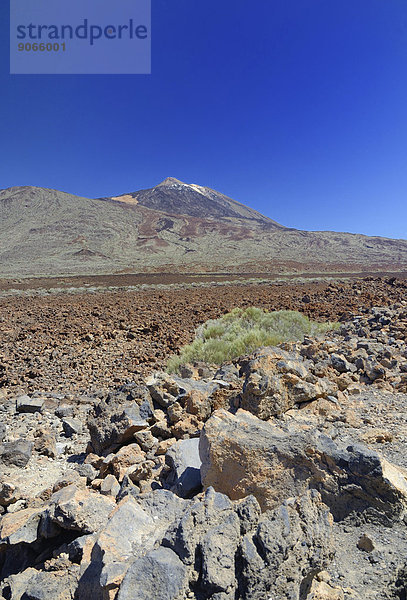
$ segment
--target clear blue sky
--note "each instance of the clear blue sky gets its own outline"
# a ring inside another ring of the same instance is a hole
[[[407,238],[407,0],[153,0],[152,41],[152,76],[10,76],[8,62],[8,1],[1,3],[0,74],[0,188],[16,185],[38,185],[92,197],[113,195],[152,186],[168,176],[213,187],[289,226],[307,229],[327,229]]]

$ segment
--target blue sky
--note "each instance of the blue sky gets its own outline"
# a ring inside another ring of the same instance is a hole
[[[407,238],[407,1],[401,0],[207,0],[152,0],[152,75],[9,76],[8,27],[8,1],[1,2],[0,73],[0,189],[16,185],[33,185],[54,188],[89,197],[113,195],[153,186],[168,176],[214,188],[286,225],[303,229],[347,231]]]

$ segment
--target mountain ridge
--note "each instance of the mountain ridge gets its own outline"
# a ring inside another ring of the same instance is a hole
[[[174,178],[167,178],[155,187],[117,196],[92,199],[55,190],[33,186],[17,186],[0,190],[0,277],[100,274],[127,272],[268,272],[277,273],[372,271],[399,271],[407,269],[407,241],[352,233],[307,231],[285,227],[251,208],[207,187],[184,183]]]

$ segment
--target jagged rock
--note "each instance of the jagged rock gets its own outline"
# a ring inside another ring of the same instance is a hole
[[[0,597],[2,598],[8,597],[11,600],[21,600],[21,598],[28,586],[31,580],[39,572],[35,569],[31,568],[28,568],[17,574],[12,575],[4,582],[0,583],[0,590],[2,589],[4,595]]]
[[[8,481],[0,481],[0,506],[8,506],[16,502],[20,498],[20,494],[19,490],[15,485]]]
[[[11,442],[4,442],[0,444],[0,461],[7,465],[13,465],[19,467],[25,467],[29,461],[32,455],[33,443],[26,440],[21,439]]]
[[[162,547],[152,551],[145,556],[135,561],[129,569],[124,579],[116,600],[151,600],[152,597],[156,600],[180,600],[185,597],[188,586],[187,569],[173,551],[168,548]]]
[[[139,484],[141,482],[147,480],[151,478],[153,469],[155,465],[154,461],[149,460],[145,460],[138,464],[134,465],[127,470],[127,475],[133,483]]]
[[[171,438],[173,434],[172,433],[169,424],[167,416],[162,410],[155,410],[154,413],[154,417],[155,423],[151,426],[150,430],[153,436],[160,440],[167,439]]]
[[[0,521],[0,547],[3,545],[16,545],[23,542],[29,544],[37,540],[37,532],[41,517],[41,510],[37,509],[28,508],[14,513],[9,513],[2,517]]]
[[[177,401],[173,403],[167,408],[167,414],[170,424],[174,425],[181,420],[184,416],[184,412],[182,407]]]
[[[375,359],[366,361],[365,370],[365,374],[371,381],[375,381],[380,379],[384,379],[386,375],[386,371]]]
[[[89,417],[87,425],[90,433],[92,450],[99,455],[106,455],[117,450],[122,445],[132,440],[135,433],[143,429],[148,428],[149,424],[144,416],[142,416],[143,410],[136,402],[120,410],[116,409],[110,409],[106,403],[101,402],[94,410],[93,414]],[[150,414],[147,409],[143,412]],[[148,406],[151,410],[152,415],[152,407]]]
[[[97,472],[95,468],[89,463],[84,463],[76,466],[76,470],[80,476],[86,478],[86,480],[88,484],[92,482],[97,476]]]
[[[357,545],[358,549],[359,549],[366,552],[372,552],[375,548],[374,544],[372,540],[368,535],[364,534],[359,538]]]
[[[110,473],[114,475],[120,483],[122,481],[129,468],[142,462],[145,457],[138,444],[130,444],[123,447],[115,454],[111,454],[106,457],[100,467],[100,477],[104,477]]]
[[[186,417],[179,421],[171,427],[171,433],[177,440],[192,437],[198,437],[203,424],[196,416],[192,415],[186,415]]]
[[[85,476],[80,474],[80,466],[76,470],[68,469],[64,472],[60,478],[55,482],[52,488],[53,493],[57,492],[63,488],[74,485],[78,488],[85,488],[87,480]]]
[[[211,412],[211,405],[208,396],[202,392],[194,389],[189,392],[185,395],[184,400],[185,408],[187,412],[198,417],[202,421],[206,420],[210,416]]]
[[[349,363],[343,355],[333,353],[330,357],[330,361],[333,368],[340,373],[355,372],[356,368],[353,364]]]
[[[146,383],[149,389],[152,399],[162,408],[167,409],[176,402],[184,406],[188,396],[192,392],[199,392],[202,398],[209,399],[212,394],[216,391],[220,384],[213,380],[208,381],[202,380],[198,380],[191,378],[183,378],[173,375],[169,375],[166,373],[158,372],[147,379]]]
[[[67,405],[65,404],[60,406],[55,409],[55,415],[61,419],[72,417],[73,417],[74,413],[74,407],[71,405]]]
[[[42,412],[43,407],[44,403],[44,400],[40,398],[31,398],[27,395],[23,395],[16,398],[16,411],[19,413],[29,413]]]
[[[259,506],[253,497],[248,497],[237,503],[233,503],[225,496],[209,488],[201,501],[197,500],[189,505],[180,521],[168,530],[162,544],[170,547],[188,568],[190,585],[195,589],[195,597],[224,598],[265,598],[274,593],[276,598],[297,598],[304,582],[328,564],[332,555],[332,518],[327,507],[322,503],[319,494],[314,490],[297,499],[288,500],[275,511],[261,515]],[[284,595],[287,588],[291,594]]]
[[[173,521],[180,519],[188,503],[168,491],[159,490],[134,498],[127,496],[122,500],[111,514],[108,523],[93,538],[89,539],[90,546],[82,550],[81,575],[78,588],[78,597],[96,600],[104,600],[109,594],[114,597],[120,584],[128,569],[137,559],[154,549],[155,545],[160,542],[165,532]]]
[[[34,448],[39,454],[53,458],[57,455],[57,451],[55,435],[53,434],[52,430],[45,428],[40,428],[35,432],[35,437]]]
[[[131,497],[127,496],[123,499],[112,513],[107,524],[95,538],[89,561],[83,561],[81,565],[81,576],[78,589],[79,597],[103,600],[109,593],[117,590],[121,583],[129,566],[139,556],[153,548],[156,540],[154,533],[156,526],[153,518]]]
[[[314,376],[315,383],[305,380],[305,377],[312,379],[311,375],[295,354],[291,354],[279,348],[270,347],[262,349],[254,353],[253,357],[244,368],[245,378],[241,398],[241,407],[264,420],[286,412],[297,404],[307,402],[322,397],[326,397],[333,392],[328,390],[326,384],[322,386]]]
[[[80,433],[82,429],[82,424],[80,420],[78,419],[67,417],[63,419],[62,424],[64,432],[67,438],[68,437],[72,437],[72,436]]]
[[[312,583],[310,590],[305,600],[344,600],[344,594],[343,590],[339,588],[333,587],[326,582],[314,580]]]
[[[1,443],[4,439],[5,438],[7,429],[5,424],[1,422],[0,423],[0,441]]]
[[[185,393],[185,389],[179,386],[177,379],[165,373],[158,372],[154,374],[146,380],[146,384],[154,401],[156,401],[162,408],[166,408],[173,404],[181,393]]]
[[[336,517],[341,518],[353,511],[361,511],[371,507],[392,517],[401,514],[407,506],[407,472],[390,464],[376,453],[361,445],[339,446],[330,438],[313,427],[306,427],[295,424],[282,428],[270,423],[263,422],[247,412],[239,410],[235,416],[221,409],[215,412],[205,425],[200,438],[201,475],[204,488],[211,486],[233,499],[241,498],[250,493],[256,497],[263,509],[270,509],[280,504],[286,497],[299,495],[309,488],[318,489]]]
[[[40,571],[30,568],[19,574],[10,577],[10,586],[12,593],[11,600],[74,600],[77,584],[79,567],[76,565],[72,565],[68,568],[63,570],[44,571]]]
[[[245,535],[241,544],[242,561],[239,582],[240,597],[249,599],[274,598],[301,598],[315,575],[329,564],[334,552],[332,533],[332,517],[327,508],[321,501],[320,496],[317,492],[311,491],[300,497],[286,500],[282,505],[273,511],[262,516],[255,531]]]
[[[199,438],[192,438],[194,439],[180,440],[173,444],[167,452],[165,457],[166,463],[170,470],[169,474],[165,478],[166,485],[174,492],[182,498],[189,498],[198,492],[201,487],[201,477],[200,473],[201,461],[199,454]]]
[[[158,446],[158,441],[152,434],[150,430],[141,430],[143,431],[135,432],[134,437],[135,441],[139,444],[143,451],[148,452],[152,450]]]
[[[84,534],[89,534],[95,532],[107,523],[110,514],[116,505],[113,498],[95,493],[85,489],[79,489],[73,484],[63,488],[51,496],[50,506],[47,512],[47,519],[63,529],[78,531]]]
[[[115,476],[110,474],[106,476],[103,480],[100,487],[100,491],[102,495],[105,495],[115,497],[117,496],[120,490],[120,486]]]

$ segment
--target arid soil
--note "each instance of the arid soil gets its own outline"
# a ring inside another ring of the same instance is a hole
[[[407,284],[405,280],[378,278],[366,278],[355,282],[282,285],[221,286],[190,289],[68,295],[61,294],[44,297],[13,297],[0,299],[0,387],[14,393],[44,391],[70,393],[81,393],[110,388],[131,381],[137,380],[153,371],[164,367],[168,356],[193,339],[195,328],[209,318],[215,318],[237,306],[253,305],[269,309],[297,309],[318,320],[344,320],[364,307],[388,305],[406,298]]]

